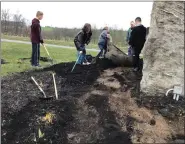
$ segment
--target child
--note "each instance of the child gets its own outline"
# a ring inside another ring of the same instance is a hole
[[[31,65],[34,67],[42,67],[39,65],[40,51],[40,43],[43,44],[44,42],[41,35],[41,31],[40,20],[44,19],[43,18],[43,12],[39,11],[36,14],[36,19],[35,17],[32,21],[31,30],[31,36],[32,50]]]
[[[129,40],[131,35],[131,33],[135,25],[135,24],[132,20],[130,23],[130,28],[128,30],[126,40],[128,44],[129,44]],[[132,56],[132,49],[130,45],[129,45],[128,52],[128,56]]]
[[[103,29],[103,31],[101,33],[99,37],[98,45],[100,49],[100,58],[103,58],[105,55],[107,48],[107,37],[109,33],[108,28],[106,25]]]
[[[86,23],[80,32],[75,36],[74,43],[76,47],[79,59],[78,60],[77,64],[89,65],[91,63],[87,62],[86,57],[86,51],[85,44],[87,44],[87,46],[90,42],[92,34],[91,27],[92,26],[88,23]]]
[[[141,72],[141,70],[142,70],[140,66],[141,66],[140,63],[140,57],[139,57],[142,50],[144,46],[146,39],[146,27],[142,25],[142,21],[140,17],[138,17],[135,19],[135,23],[136,25],[133,29],[131,33],[131,35],[129,41],[129,46],[130,44],[132,48],[133,58],[133,63],[134,67],[133,71],[136,72]]]

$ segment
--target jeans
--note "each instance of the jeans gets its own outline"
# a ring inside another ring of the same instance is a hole
[[[86,57],[86,53],[85,46],[84,46],[82,47],[81,48],[81,49],[77,51],[77,55],[78,59],[77,64],[83,64],[83,62],[87,62]],[[84,51],[81,53],[80,55],[80,51]]]
[[[32,51],[31,64],[33,66],[38,66],[39,65],[40,53],[40,44],[36,43],[32,43]]]

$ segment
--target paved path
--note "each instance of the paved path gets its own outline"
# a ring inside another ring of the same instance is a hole
[[[6,42],[17,43],[27,44],[31,45],[31,42],[22,41],[16,40],[2,39],[1,40],[2,42]],[[50,44],[46,44],[44,45],[57,48],[70,49],[77,49],[75,47],[67,46],[56,45]],[[92,49],[88,48],[85,50],[90,51],[98,52],[100,51],[96,49]],[[142,54],[141,55],[142,57]]]
[[[14,40],[5,39],[1,39],[1,42],[5,42],[18,43],[27,44],[31,45],[31,42],[24,41]],[[67,46],[56,45],[50,44],[45,44],[46,46],[58,48],[69,49],[77,49],[75,47]],[[90,51],[99,52],[99,50],[95,49],[90,49],[88,48],[85,50]]]

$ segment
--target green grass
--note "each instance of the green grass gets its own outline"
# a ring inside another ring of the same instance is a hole
[[[65,41],[67,40],[54,40],[44,39],[44,42],[47,44],[51,44],[58,45],[67,46],[74,47],[74,43],[73,40]],[[3,34],[1,34],[1,38],[4,39],[14,40],[25,41],[30,41],[30,38],[28,37],[14,36],[7,35]],[[89,48],[99,49],[97,44],[91,43],[86,47]],[[126,47],[120,47],[118,48],[125,49],[126,49]]]
[[[1,76],[3,76],[11,74],[17,72],[21,72],[32,69],[31,68],[31,66],[29,60],[27,60],[20,64],[19,62],[18,64],[18,59],[23,58],[27,58],[31,57],[31,45],[25,44],[21,44],[5,42],[1,42],[2,59],[10,63],[6,64],[2,64],[1,67]],[[75,61],[76,59],[76,50],[66,49],[50,47],[48,47],[48,50],[51,56],[57,63],[64,62]],[[48,57],[47,54],[42,46],[41,47],[41,56],[44,57]],[[97,52],[90,52],[87,54],[90,54],[94,56],[97,55]],[[49,63],[44,62],[40,62],[41,65],[45,66],[49,64]]]
[[[45,31],[51,31],[55,28],[49,27],[42,27],[42,30]]]

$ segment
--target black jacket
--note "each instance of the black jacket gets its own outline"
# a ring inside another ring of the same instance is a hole
[[[93,32],[87,33],[89,34],[85,33],[82,29],[75,37],[74,42],[77,49],[77,50],[81,50],[81,49],[86,43],[88,45],[91,39],[92,33]]]
[[[140,51],[143,47],[146,40],[146,27],[142,26],[144,25],[140,25],[135,27],[134,27],[131,33],[131,35],[129,41],[129,46],[130,44],[133,48],[140,49]]]

